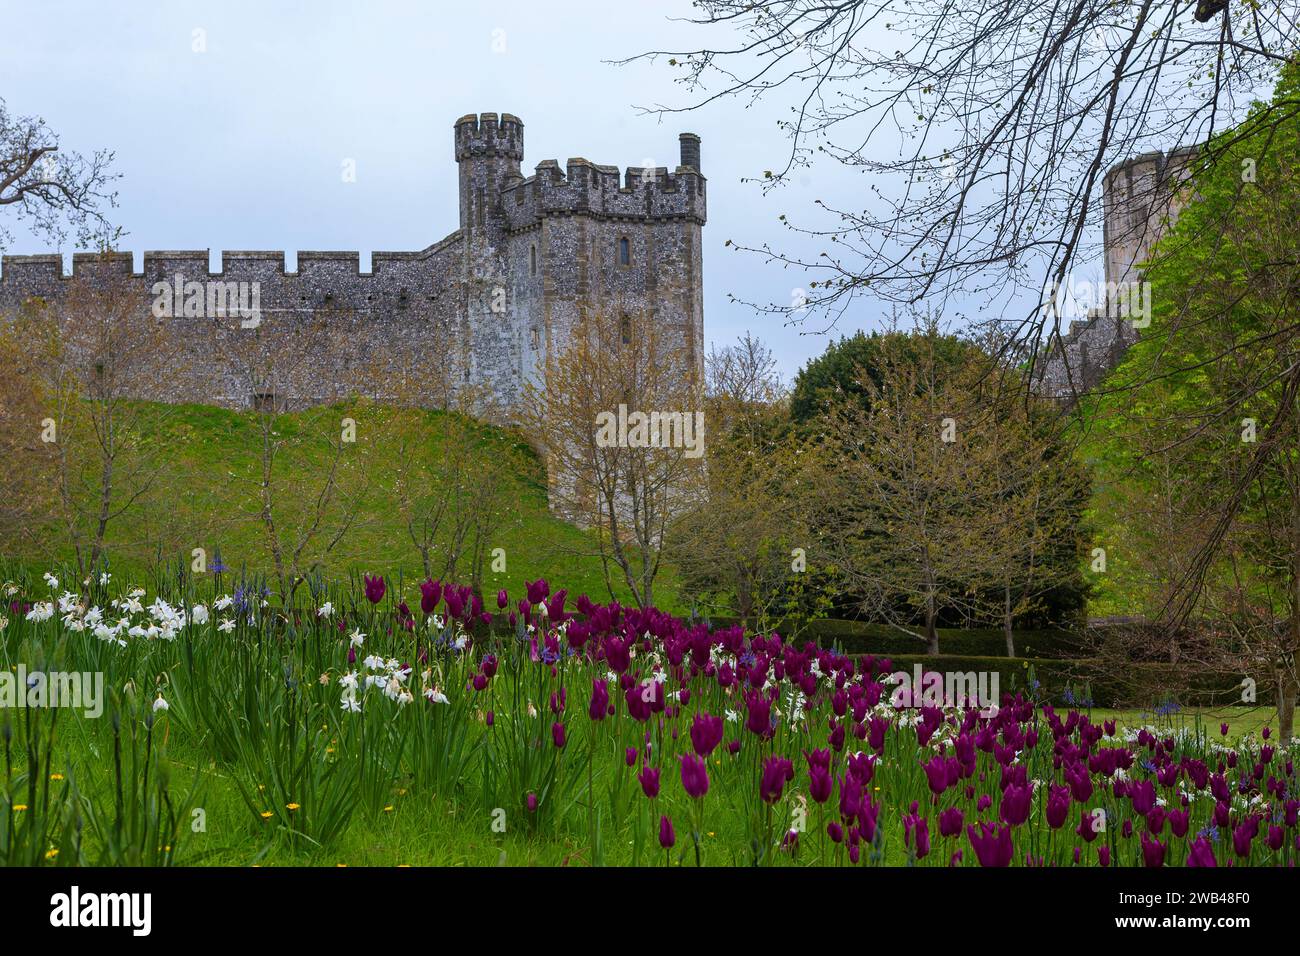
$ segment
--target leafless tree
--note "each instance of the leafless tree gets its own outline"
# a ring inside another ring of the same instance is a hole
[[[80,248],[101,248],[113,245],[122,233],[106,219],[106,210],[116,205],[116,195],[111,188],[118,175],[109,171],[115,155],[102,149],[89,156],[61,149],[58,137],[36,116],[15,117],[8,112],[4,100],[0,98],[0,207],[6,207],[16,219],[60,246],[70,229]],[[0,225],[0,248],[5,247],[13,237]]]
[[[540,380],[526,387],[521,419],[525,434],[537,443],[546,460],[551,504],[559,514],[591,530],[611,597],[617,578],[640,607],[653,604],[654,583],[661,569],[666,527],[688,504],[703,474],[703,391],[696,365],[674,330],[662,328],[649,314],[619,315],[584,313],[575,324],[564,345],[547,351]]]
[[[778,189],[818,160],[839,164],[869,186],[869,198],[856,189],[785,218],[792,248],[738,241],[738,247],[814,275],[808,300],[797,305],[754,303],[757,308],[796,322],[815,315],[831,327],[859,296],[940,309],[949,302],[991,308],[1010,332],[1005,345],[1032,363],[1059,329],[1051,293],[1096,252],[1103,179],[1112,164],[1148,150],[1199,144],[1232,125],[1269,85],[1300,41],[1296,3],[1285,0],[1203,0],[1193,3],[1150,0],[852,0],[828,5],[817,0],[696,0],[696,22],[707,43],[682,51],[649,51],[630,58],[667,63],[689,92],[685,103],[646,105],[659,114],[692,110],[723,98],[777,110],[790,147],[755,178],[764,191]],[[1280,122],[1300,108],[1291,103],[1277,111]]]

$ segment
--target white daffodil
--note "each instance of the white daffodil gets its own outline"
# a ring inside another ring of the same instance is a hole
[[[152,708],[155,713],[159,711],[165,711],[169,710],[169,704],[160,694],[155,701]]]
[[[327,619],[330,618],[334,610],[331,602],[325,602],[318,610],[318,617]]]
[[[56,590],[59,586],[59,582],[57,578],[53,576],[50,572],[46,572],[43,576],[43,578],[51,590]]]
[[[359,626],[350,634],[349,639],[352,647],[357,648],[364,646],[365,639],[367,635],[360,631]]]
[[[223,611],[232,606],[233,602],[233,598],[228,595],[223,595],[214,602],[214,607],[216,610]]]
[[[430,702],[440,704],[448,704],[449,700],[443,692],[436,686],[424,690],[424,695]]]
[[[360,703],[356,698],[354,692],[345,692],[341,700],[341,709],[345,712],[356,713],[360,713],[362,708]]]
[[[235,627],[235,623],[233,619],[223,617],[217,625],[217,631],[227,633],[233,631]]]
[[[197,604],[191,610],[190,619],[194,624],[201,625],[209,622],[209,612],[207,607],[203,604]]]
[[[99,582],[101,586],[106,586],[110,582],[111,578],[111,574],[108,572],[104,572],[100,574]]]
[[[355,691],[358,686],[356,671],[354,671],[343,675],[339,679],[340,686],[347,690]]]
[[[54,611],[53,603],[48,602],[37,602],[25,616],[26,620],[38,623],[46,621],[53,617]]]

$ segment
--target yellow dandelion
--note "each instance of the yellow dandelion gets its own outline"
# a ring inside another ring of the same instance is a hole
[[[53,781],[61,781],[64,779],[64,775],[56,772],[50,775],[50,779]]]
[[[300,804],[296,803],[287,803],[286,808],[290,811],[296,811],[300,808]]]
[[[348,865],[344,863],[337,863],[335,868],[346,868]]]
[[[384,806],[383,812],[387,813],[392,812],[394,808],[392,805]]]
[[[264,811],[260,813],[261,818],[265,820],[270,819],[274,814],[270,811]]]
[[[52,849],[46,852],[45,857],[48,860],[53,859],[58,856],[60,850],[56,849]]]
[[[12,808],[14,812],[19,812],[26,811],[28,808],[26,804],[15,804]]]

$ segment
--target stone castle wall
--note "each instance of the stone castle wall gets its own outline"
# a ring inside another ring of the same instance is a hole
[[[1153,246],[1176,220],[1186,199],[1183,188],[1195,155],[1194,146],[1166,153],[1152,152],[1136,156],[1111,168],[1104,179],[1103,192],[1105,281],[1107,290],[1124,289],[1140,281],[1140,267],[1149,257]],[[1063,400],[1070,400],[1096,386],[1110,369],[1116,365],[1140,333],[1112,302],[1091,310],[1086,318],[1073,320],[1059,338],[1049,341],[1039,380],[1039,392]]]
[[[0,316],[12,315],[33,299],[59,306],[75,279],[132,291],[151,306],[159,283],[257,283],[260,309],[256,328],[232,314],[178,315],[161,319],[169,352],[185,372],[161,394],[141,381],[138,397],[242,408],[272,397],[278,406],[301,407],[357,394],[407,394],[399,385],[427,381],[428,366],[435,365],[453,391],[470,387],[489,404],[488,414],[506,416],[520,401],[524,382],[534,380],[546,348],[562,348],[573,322],[586,308],[641,315],[672,331],[698,357],[703,339],[701,237],[706,211],[698,136],[681,134],[681,164],[673,171],[601,166],[571,158],[563,172],[555,160],[542,161],[528,179],[522,176],[523,122],[507,113],[463,116],[454,126],[455,157],[458,164],[460,229],[420,252],[373,252],[371,272],[362,274],[357,252],[299,252],[296,272],[288,272],[283,252],[223,252],[221,272],[210,273],[208,251],[145,252],[142,271],[134,274],[130,254],[74,255],[72,276],[63,276],[61,256],[4,256],[0,270]],[[621,256],[620,241],[627,240],[626,262]]]

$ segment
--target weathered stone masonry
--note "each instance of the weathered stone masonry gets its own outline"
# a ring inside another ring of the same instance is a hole
[[[680,134],[681,163],[674,171],[597,165],[581,158],[540,162],[531,177],[522,176],[523,122],[508,113],[463,116],[454,126],[455,157],[459,168],[459,230],[417,252],[374,252],[371,273],[361,273],[358,252],[299,252],[297,272],[288,272],[283,252],[223,252],[221,272],[209,273],[207,251],[145,252],[142,273],[133,273],[130,253],[74,255],[73,277],[89,275],[93,283],[114,273],[139,287],[143,301],[152,302],[155,282],[259,282],[261,323],[257,329],[242,329],[238,317],[165,318],[169,344],[186,371],[182,387],[155,395],[141,382],[140,397],[242,408],[254,404],[263,388],[288,407],[316,404],[367,389],[377,360],[391,380],[431,358],[455,370],[455,381],[485,389],[500,409],[517,407],[524,382],[535,379],[547,348],[560,348],[583,310],[641,317],[669,330],[697,364],[702,363],[703,320],[701,231],[706,219],[706,181],[700,171],[700,139],[692,133]],[[0,316],[11,315],[33,296],[56,303],[70,284],[58,255],[4,256],[0,280]],[[302,362],[280,371],[277,381],[252,385],[242,356],[277,344],[311,349]],[[308,324],[328,334],[304,337]]]
[[[1154,245],[1175,221],[1186,199],[1183,188],[1196,153],[1195,147],[1183,147],[1167,154],[1155,151],[1138,155],[1110,168],[1103,182],[1104,231],[1103,235],[1105,280],[1108,288],[1121,288],[1140,279],[1140,265],[1147,260]],[[1067,402],[1094,387],[1117,364],[1139,335],[1131,322],[1117,314],[1117,309],[1095,308],[1086,318],[1073,320],[1059,339],[1051,341],[1040,373],[1039,390],[1044,394]]]

